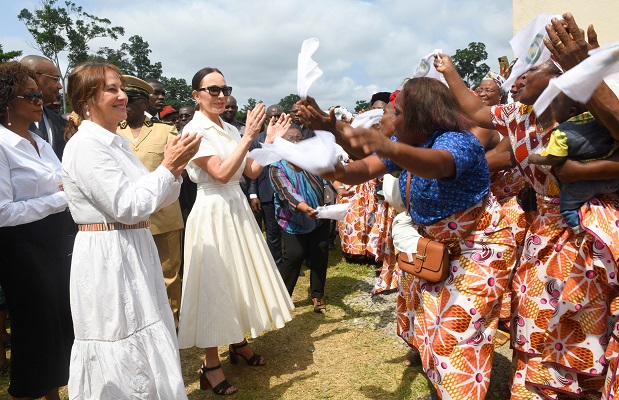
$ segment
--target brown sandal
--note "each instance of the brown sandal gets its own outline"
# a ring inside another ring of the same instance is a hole
[[[326,312],[326,305],[323,298],[312,298],[314,312],[318,313],[322,313],[325,314]]]

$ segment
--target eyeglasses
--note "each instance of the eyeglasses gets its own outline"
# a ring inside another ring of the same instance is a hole
[[[192,114],[179,114],[178,119],[190,119],[192,118]]]
[[[37,72],[35,73],[52,79],[56,80],[57,83],[60,83],[61,81],[61,76],[50,75],[48,74]]]
[[[30,92],[24,95],[20,95],[14,96],[28,101],[33,104],[36,104],[43,99],[43,94],[40,90],[39,92]]]
[[[212,96],[218,96],[222,91],[224,96],[230,96],[230,95],[232,91],[232,87],[228,86],[217,86],[213,85],[213,86],[199,88],[196,90],[201,91],[208,91],[208,93]]]
[[[478,94],[482,94],[483,93],[490,94],[490,95],[496,92],[498,90],[494,89],[483,89],[479,88],[474,91]]]

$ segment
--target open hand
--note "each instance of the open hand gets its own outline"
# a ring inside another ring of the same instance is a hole
[[[583,30],[578,27],[572,14],[570,13],[565,13],[562,20],[555,18],[552,19],[551,24],[547,25],[546,28],[549,38],[543,40],[546,46],[564,70],[570,69],[588,57],[588,52],[593,49],[599,47],[597,36],[593,25],[589,25],[587,32],[587,40],[585,40],[585,34]]]
[[[336,130],[336,119],[333,108],[329,110],[329,113],[326,113],[319,107],[314,98],[308,96],[306,100],[296,102],[299,106],[298,116],[303,124],[314,130],[322,130],[332,132]]]
[[[245,132],[244,137],[248,135],[248,139],[252,140],[262,131],[266,118],[265,109],[265,105],[262,103],[258,103],[254,109],[248,111],[246,121]]]
[[[267,134],[265,139],[265,143],[273,143],[274,140],[279,137],[283,137],[288,130],[292,122],[290,116],[282,113],[278,119],[272,117],[268,125],[267,130]]]

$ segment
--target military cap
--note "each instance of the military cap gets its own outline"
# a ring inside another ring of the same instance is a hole
[[[125,82],[125,91],[129,97],[141,95],[149,99],[149,95],[153,93],[153,89],[151,85],[143,80],[133,76],[127,75],[122,75]]]

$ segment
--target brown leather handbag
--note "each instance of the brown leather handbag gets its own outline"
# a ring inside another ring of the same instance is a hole
[[[405,272],[434,283],[440,282],[446,279],[449,273],[450,267],[450,249],[448,245],[431,239],[423,237],[419,239],[417,246],[417,253],[410,259],[406,253],[400,252],[397,257],[397,263],[399,268]],[[409,173],[407,181],[406,190],[407,202],[406,213],[410,213],[410,186],[411,174]],[[482,211],[476,220],[462,237],[468,237],[475,227],[484,211]],[[482,206],[485,207],[486,199],[485,197]]]

